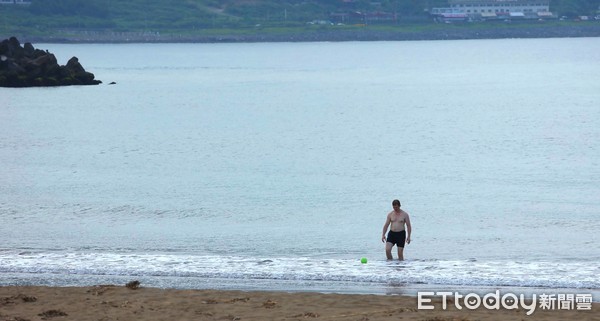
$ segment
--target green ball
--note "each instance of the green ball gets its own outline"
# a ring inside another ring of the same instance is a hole
[[[362,259],[360,260],[362,264],[366,264],[367,262],[367,258],[363,257],[364,258],[360,258]]]

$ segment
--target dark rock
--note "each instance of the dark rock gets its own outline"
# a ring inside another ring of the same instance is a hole
[[[85,71],[85,70],[79,62],[77,57],[72,57],[67,63],[66,68],[73,73],[77,74],[86,72]]]
[[[57,65],[58,63],[56,57],[52,54],[45,54],[34,59],[31,63],[37,66],[46,66]]]
[[[13,57],[18,59],[23,57],[24,55],[24,48],[22,47],[21,46],[19,41],[15,37],[11,37],[8,41],[8,54]]]
[[[60,310],[58,310],[52,309],[38,314],[38,316],[41,316],[43,320],[45,320],[56,317],[64,316],[68,316],[68,314]]]
[[[127,288],[134,290],[138,289],[140,286],[140,282],[136,280],[129,282],[126,285]]]
[[[31,43],[25,43],[24,46],[24,50],[25,56],[32,58],[34,54],[35,53],[35,49]]]
[[[46,86],[89,85],[95,85],[102,82],[94,79],[94,74],[86,71],[80,63],[77,57],[72,57],[68,62],[66,66],[59,65],[55,56],[47,51],[35,49],[31,43],[26,43],[22,48],[19,41],[14,37],[0,41],[0,87],[23,87]]]

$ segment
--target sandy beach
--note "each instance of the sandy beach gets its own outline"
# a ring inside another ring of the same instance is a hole
[[[379,295],[267,292],[222,291],[216,290],[183,290],[105,285],[86,287],[0,287],[0,321],[51,320],[107,321],[114,320],[315,320],[515,320],[600,320],[600,304],[594,302],[590,310],[537,310],[529,317],[524,309],[506,310],[490,310],[481,307],[475,310],[456,309],[450,300],[447,310],[441,310],[441,299],[433,300],[434,310],[417,310],[417,297],[390,295]]]

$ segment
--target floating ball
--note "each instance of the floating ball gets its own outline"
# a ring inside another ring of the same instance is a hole
[[[362,259],[360,260],[362,264],[366,264],[367,262],[367,258],[363,257],[364,258],[360,258]]]

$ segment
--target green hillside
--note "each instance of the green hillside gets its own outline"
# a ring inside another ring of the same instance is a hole
[[[14,34],[46,34],[62,30],[109,30],[119,32],[192,32],[200,30],[220,29],[277,28],[290,28],[305,27],[310,21],[330,21],[335,14],[346,15],[357,12],[368,13],[375,13],[387,18],[371,22],[382,25],[431,24],[426,11],[433,7],[447,7],[447,0],[382,0],[378,1],[360,0],[291,0],[284,1],[274,0],[32,0],[31,5],[0,5],[0,32],[7,35]],[[551,10],[561,15],[595,15],[600,4],[600,0],[551,0]],[[348,24],[358,24],[362,21],[349,19]]]
[[[123,30],[166,29],[223,28],[253,26],[257,24],[278,25],[295,25],[315,20],[327,20],[331,12],[372,11],[401,12],[405,15],[420,15],[427,7],[445,3],[445,1],[382,1],[378,3],[360,0],[349,2],[338,0],[304,1],[293,0],[287,1],[263,0],[249,1],[243,0],[107,0],[33,0],[31,6],[0,5],[2,25],[14,25],[23,27],[52,28],[115,28]]]

